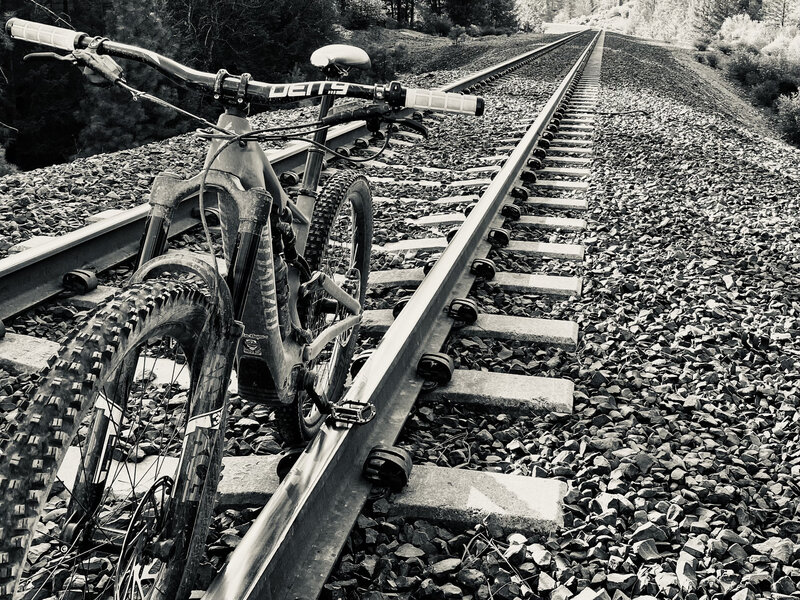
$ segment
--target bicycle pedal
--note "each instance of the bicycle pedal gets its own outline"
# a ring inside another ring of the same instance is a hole
[[[372,420],[376,414],[375,404],[358,402],[347,401],[336,405],[332,406],[331,419],[335,424],[365,424]]]

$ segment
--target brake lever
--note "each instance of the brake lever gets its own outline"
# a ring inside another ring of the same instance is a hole
[[[33,53],[29,53],[23,57],[23,62],[42,60],[54,60],[68,62],[74,64],[76,61],[72,54],[63,55],[53,52],[37,52]]]
[[[424,125],[418,121],[410,118],[402,117],[397,118],[385,118],[384,120],[393,122],[397,124],[404,125],[414,130],[419,133],[425,138],[427,139],[429,135],[428,128]]]
[[[125,80],[123,76],[123,69],[109,55],[99,55],[94,49],[90,48],[89,50],[76,49],[72,54],[75,58],[76,62],[84,67],[83,72],[91,84],[102,86],[112,85]]]

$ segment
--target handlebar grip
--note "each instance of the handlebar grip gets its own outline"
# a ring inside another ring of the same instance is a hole
[[[65,50],[72,51],[76,49],[76,43],[80,38],[86,34],[67,29],[25,20],[17,18],[11,18],[6,24],[6,33],[11,37],[15,39],[23,40]]]
[[[480,116],[484,113],[484,101],[482,97],[472,95],[468,95],[424,89],[408,88],[406,92],[405,107],[414,109],[458,113]]]

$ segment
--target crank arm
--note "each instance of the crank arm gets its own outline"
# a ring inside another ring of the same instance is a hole
[[[310,344],[304,347],[303,354],[303,360],[308,361],[312,360],[318,356],[327,345],[337,337],[360,323],[362,316],[360,313],[337,322],[323,330]]]
[[[359,314],[362,309],[360,302],[342,289],[332,278],[321,272],[315,272],[309,281],[300,286],[300,293],[302,297],[321,289],[350,312],[355,315]]]

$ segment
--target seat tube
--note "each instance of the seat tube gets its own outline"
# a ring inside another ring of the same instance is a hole
[[[301,188],[302,192],[312,194],[316,191],[320,178],[322,162],[324,158],[324,150],[316,146],[313,146],[308,149],[307,155]],[[321,96],[319,115],[319,119],[325,118],[334,102],[334,96],[330,95]],[[313,140],[319,144],[324,144],[327,139],[327,129],[323,129],[314,133]]]

